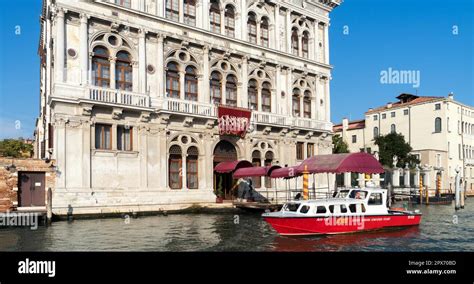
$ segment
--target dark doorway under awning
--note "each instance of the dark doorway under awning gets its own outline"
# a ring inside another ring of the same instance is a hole
[[[246,168],[254,166],[250,162],[245,160],[241,160],[241,161],[222,162],[216,165],[214,169],[215,172],[223,174],[224,173],[231,173],[241,168]]]

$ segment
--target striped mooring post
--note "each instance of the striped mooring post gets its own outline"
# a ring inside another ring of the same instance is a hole
[[[304,200],[308,200],[309,198],[309,181],[308,183],[309,178],[309,174],[307,170],[307,165],[305,165],[303,175],[303,198]]]
[[[422,204],[423,198],[423,178],[421,174],[420,173],[419,187],[420,201],[420,205]]]

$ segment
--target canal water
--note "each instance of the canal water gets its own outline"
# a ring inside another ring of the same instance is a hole
[[[241,211],[211,214],[188,214],[151,216],[127,219],[116,218],[54,222],[50,227],[41,226],[34,230],[27,228],[0,228],[0,251],[474,251],[474,198],[466,200],[466,209],[455,212],[454,205],[410,206],[410,209],[419,209],[424,213],[421,226],[404,229],[354,234],[311,237],[283,237],[278,235],[261,219],[260,214]]]

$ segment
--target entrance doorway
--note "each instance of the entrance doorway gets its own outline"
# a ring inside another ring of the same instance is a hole
[[[214,172],[214,193],[223,195],[221,197],[225,200],[232,200],[233,198],[232,188],[235,182],[233,178],[232,173],[218,173]],[[228,141],[222,140],[215,146],[214,152],[213,169],[218,164],[222,162],[231,162],[237,160],[237,153],[234,145]]]
[[[45,206],[45,172],[19,172],[19,183],[18,202],[18,206],[22,207]]]

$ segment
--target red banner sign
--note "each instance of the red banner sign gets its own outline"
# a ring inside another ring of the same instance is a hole
[[[247,109],[237,108],[232,107],[218,106],[218,127],[220,135],[236,135],[244,138],[250,125],[251,111]]]

